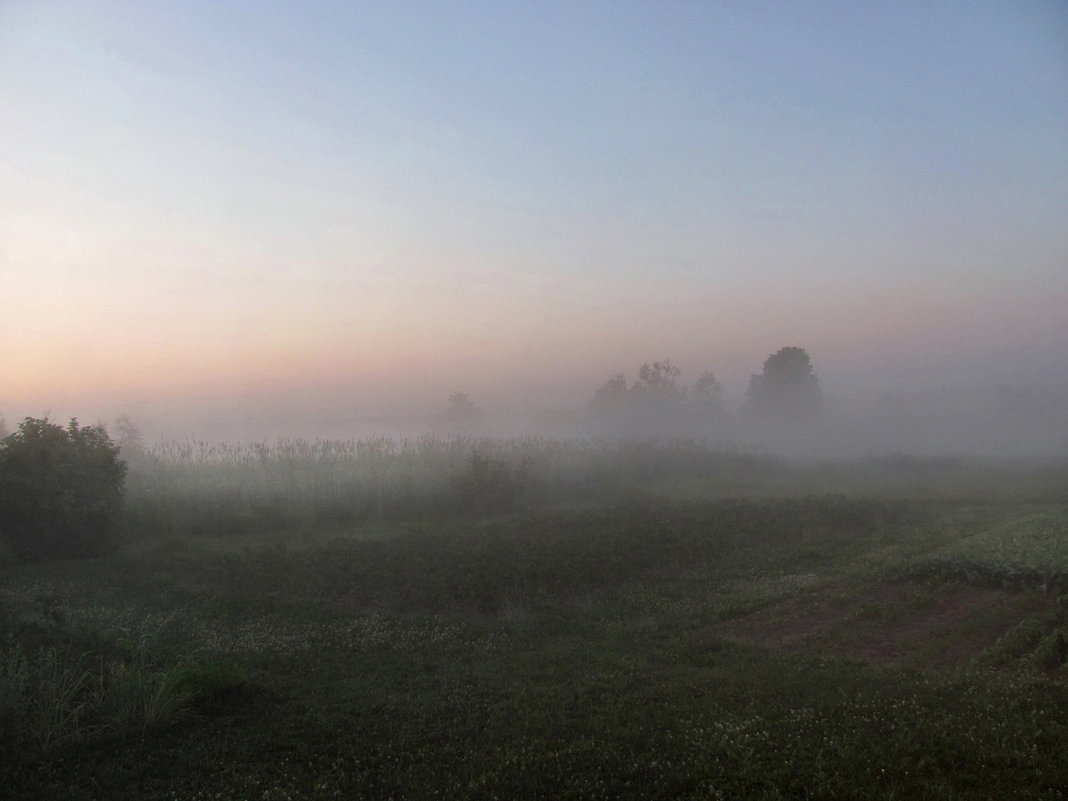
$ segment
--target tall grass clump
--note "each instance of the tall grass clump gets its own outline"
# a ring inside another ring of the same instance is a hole
[[[164,645],[163,628],[146,619],[135,633],[127,637],[75,630],[55,619],[47,623],[31,617],[15,619],[5,617],[0,652],[0,758],[7,760],[44,753],[70,742],[83,742],[105,736],[127,737],[169,724],[188,715],[199,703],[208,706],[220,695],[244,684],[243,674],[233,666],[202,662],[171,653]],[[92,642],[95,650],[83,650],[84,642]]]

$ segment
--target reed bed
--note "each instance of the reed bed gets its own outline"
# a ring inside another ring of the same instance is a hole
[[[673,479],[716,476],[736,482],[766,475],[785,468],[770,458],[727,451],[713,444],[693,441],[649,442],[536,438],[441,437],[431,435],[413,438],[375,438],[359,440],[319,440],[281,439],[273,443],[211,444],[193,440],[168,442],[130,458],[127,504],[132,535],[195,535],[306,530],[384,518],[502,512],[520,508],[604,498]]]
[[[557,439],[546,437],[426,436],[343,440],[280,439],[276,441],[215,444],[193,440],[163,442],[152,449],[128,454],[127,515],[129,536],[189,536],[320,531],[370,521],[516,512],[553,506],[629,502],[650,496],[683,500],[750,497],[801,497],[839,493],[854,496],[978,503],[1068,501],[1068,463],[1029,464],[967,462],[951,458],[875,457],[848,461],[799,463],[737,449],[723,442],[696,440]]]

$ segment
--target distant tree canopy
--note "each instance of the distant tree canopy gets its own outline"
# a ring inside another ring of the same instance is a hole
[[[616,373],[597,389],[590,404],[591,411],[600,416],[610,415],[624,409],[628,402],[628,390],[626,378],[622,373]]]
[[[22,559],[44,559],[94,556],[110,552],[117,547],[127,465],[119,457],[119,450],[102,427],[80,427],[73,418],[66,428],[44,419],[26,418],[15,432],[0,440],[0,538]]]
[[[667,360],[642,365],[639,369],[639,379],[630,390],[641,400],[655,402],[674,401],[680,399],[682,394],[677,384],[682,371]]]
[[[464,427],[473,425],[481,419],[482,413],[478,406],[473,402],[467,393],[458,391],[451,394],[448,399],[448,403],[445,409],[439,416],[439,422],[445,426],[454,427]]]
[[[765,360],[762,373],[752,375],[746,395],[746,412],[757,421],[792,424],[809,423],[821,418],[823,410],[823,398],[809,355],[802,347],[788,346],[771,355]]]
[[[115,439],[122,455],[127,461],[145,456],[147,450],[139,426],[127,415],[122,415],[114,421],[113,429],[116,435]]]
[[[705,371],[696,381],[692,391],[694,400],[701,404],[720,410],[722,405],[722,386],[712,371]]]
[[[652,413],[672,411],[676,413],[684,407],[699,407],[705,411],[722,411],[721,385],[710,370],[703,373],[691,389],[679,384],[683,372],[668,359],[644,364],[639,368],[637,381],[628,387],[625,374],[616,373],[597,389],[589,405],[589,409],[595,416],[604,417],[622,413],[643,411]]]

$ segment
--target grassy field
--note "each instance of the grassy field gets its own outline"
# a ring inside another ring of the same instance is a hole
[[[801,466],[685,442],[668,444],[428,439],[216,448],[184,442],[130,459],[127,545],[107,559],[0,567],[0,795],[30,799],[776,799],[1056,799],[1068,796],[1068,471],[1064,464],[975,463],[902,457]]]

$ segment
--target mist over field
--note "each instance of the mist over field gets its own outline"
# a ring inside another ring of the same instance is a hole
[[[492,1],[0,0],[0,796],[43,801],[223,800],[690,801],[1068,799],[1068,5],[1061,0]]]
[[[385,437],[412,438],[424,435],[532,436],[567,439],[701,440],[723,448],[804,458],[847,458],[889,454],[1012,458],[1068,456],[1068,387],[1055,374],[1045,383],[974,381],[954,385],[906,383],[873,390],[869,382],[831,382],[815,363],[825,406],[819,419],[798,427],[748,418],[745,395],[724,391],[715,411],[694,403],[667,404],[610,415],[598,414],[592,403],[599,380],[590,382],[585,398],[577,392],[559,394],[566,402],[550,403],[529,383],[521,400],[512,393],[489,395],[490,401],[468,392],[479,413],[470,420],[448,420],[448,397],[464,387],[443,386],[438,396],[361,409],[343,396],[287,395],[186,401],[28,408],[21,414],[3,410],[9,430],[24,416],[48,416],[60,422],[72,417],[113,427],[117,419],[126,415],[136,424],[146,442],[195,439],[209,442],[272,441],[282,438],[321,440]],[[697,377],[681,375],[679,392],[690,392],[686,381]]]
[[[818,458],[895,454],[1003,457],[1068,457],[1068,389],[1056,386],[1003,386],[963,388],[933,387],[929,389],[827,397],[827,411],[820,423],[800,432],[764,427],[740,419],[741,401],[732,413],[706,419],[690,414],[599,420],[583,405],[524,408],[496,407],[473,423],[454,428],[437,419],[447,404],[447,396],[422,414],[392,415],[385,411],[378,415],[356,415],[342,405],[329,409],[313,403],[291,407],[252,405],[202,409],[187,419],[179,409],[163,418],[149,418],[143,426],[148,439],[271,440],[279,438],[330,439],[359,439],[379,436],[414,437],[429,433],[461,433],[503,437],[528,435],[565,438],[698,439],[745,451]]]

